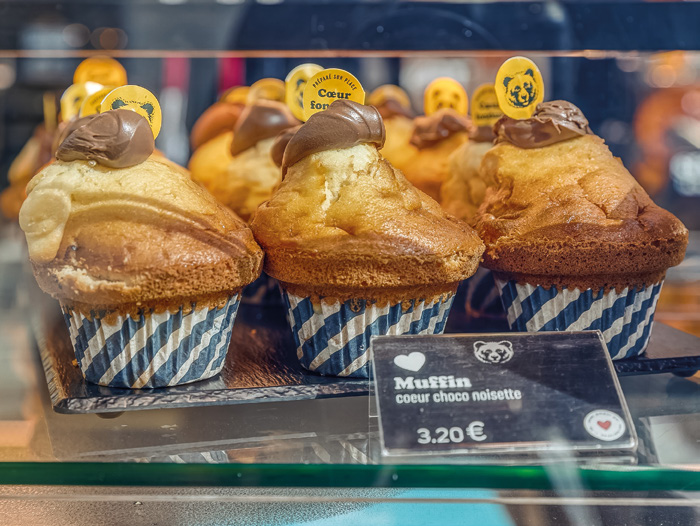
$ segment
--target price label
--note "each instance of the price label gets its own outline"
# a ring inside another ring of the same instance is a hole
[[[598,330],[572,333],[555,332],[428,336],[393,336],[379,337],[372,340],[375,387],[383,455],[401,456],[447,454],[478,454],[497,453],[535,454],[555,446],[583,454],[602,451],[626,454],[636,448],[636,435],[604,341]]]

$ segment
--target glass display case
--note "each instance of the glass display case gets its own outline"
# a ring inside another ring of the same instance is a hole
[[[382,84],[400,84],[416,109],[422,108],[425,85],[439,76],[452,76],[471,94],[481,83],[492,82],[505,58],[524,54],[537,64],[545,81],[546,100],[572,100],[655,202],[679,217],[691,232],[684,262],[668,271],[659,300],[646,362],[615,363],[620,385],[639,439],[635,454],[625,458],[577,458],[565,452],[548,451],[535,458],[506,461],[470,458],[394,462],[381,455],[371,381],[329,379],[302,371],[295,363],[295,347],[282,306],[241,305],[234,327],[230,355],[238,358],[218,377],[186,387],[131,391],[86,384],[72,360],[69,334],[57,302],[39,290],[32,275],[25,239],[12,209],[0,225],[0,514],[3,524],[125,524],[535,524],[696,524],[700,517],[700,213],[700,4],[667,2],[348,2],[213,0],[10,2],[0,8],[0,191],[10,187],[7,174],[15,160],[67,88],[79,63],[87,57],[107,55],[120,60],[132,83],[147,87],[161,102],[163,126],[155,145],[168,159],[185,167],[191,155],[189,136],[196,119],[228,89],[269,77],[283,79],[291,69],[306,62],[347,70],[358,78],[368,93]],[[461,317],[453,312],[446,333],[507,332],[505,319]]]

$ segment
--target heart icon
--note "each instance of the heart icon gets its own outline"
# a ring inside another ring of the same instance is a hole
[[[426,360],[426,358],[424,354],[420,352],[413,352],[407,355],[399,355],[394,358],[394,364],[401,368],[409,371],[416,372],[420,370],[424,364]]]
[[[602,428],[602,429],[607,430],[609,429],[611,425],[611,421],[597,421],[597,425]]]

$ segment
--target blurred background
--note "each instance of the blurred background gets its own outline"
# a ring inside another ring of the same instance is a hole
[[[400,84],[409,94],[418,113],[422,112],[422,92],[433,78],[449,75],[462,83],[470,95],[479,84],[492,81],[501,62],[514,54],[525,54],[539,65],[546,83],[546,99],[567,99],[578,105],[590,121],[592,129],[605,140],[657,203],[675,213],[692,231],[700,230],[700,67],[699,4],[666,2],[565,3],[545,2],[353,2],[331,3],[297,0],[216,0],[74,1],[60,2],[7,0],[0,5],[0,191],[7,186],[8,167],[42,121],[46,97],[56,100],[71,83],[74,69],[87,55],[106,54],[121,60],[132,83],[143,85],[160,97],[164,125],[156,145],[171,159],[185,165],[190,155],[188,137],[194,121],[226,89],[268,77],[284,78],[293,67],[306,61],[346,69],[360,79],[367,92],[384,83]],[[700,333],[700,256],[698,236],[693,232],[686,262],[670,272],[657,319]]]

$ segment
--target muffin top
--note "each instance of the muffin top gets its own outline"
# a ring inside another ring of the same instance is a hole
[[[486,245],[484,266],[529,281],[534,277],[541,283],[583,288],[604,287],[644,286],[661,279],[666,269],[683,261],[688,232],[676,217],[656,205],[617,158],[613,156],[602,139],[592,134],[584,116],[574,105],[563,101],[539,104],[533,118],[519,121],[504,117],[495,124],[497,144],[485,154],[480,169],[483,178],[494,182],[478,212],[476,228]]]
[[[287,171],[283,182],[270,200],[259,207],[251,223],[256,238],[266,251],[266,272],[286,283],[344,287],[395,287],[460,281],[475,272],[483,247],[476,234],[467,226],[445,215],[437,203],[410,185],[402,174],[380,156],[378,149],[384,142],[383,122],[376,108],[347,101],[335,101],[328,110],[313,115],[290,140],[285,151],[283,166]]]
[[[62,301],[91,307],[112,307],[124,304],[170,308],[189,300],[218,302],[259,276],[262,254],[246,225],[190,178],[186,170],[158,156],[148,156],[148,144],[153,152],[153,137],[146,119],[129,110],[113,110],[93,116],[66,138],[57,151],[57,161],[44,168],[28,185],[28,197],[20,213],[20,224],[26,235],[30,256],[38,282],[44,290]],[[115,122],[121,123],[119,129],[108,135],[95,132],[110,129]],[[141,130],[149,132],[141,143]]]
[[[196,150],[202,145],[223,133],[230,132],[234,127],[245,107],[245,105],[237,103],[217,102],[208,108],[197,120],[192,128],[190,139],[192,150]]]

